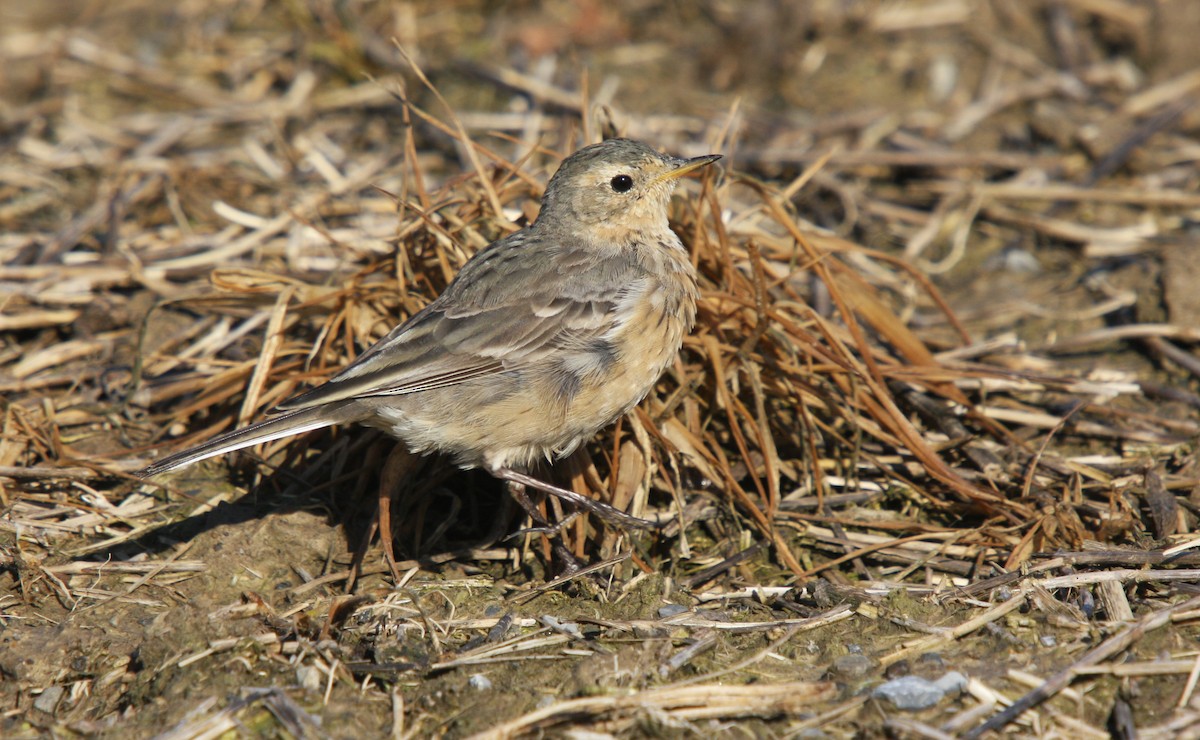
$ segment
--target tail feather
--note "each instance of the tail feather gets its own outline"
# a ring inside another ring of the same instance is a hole
[[[259,444],[353,420],[337,412],[345,408],[324,406],[287,412],[250,426],[224,433],[197,446],[166,457],[137,472],[138,477],[146,478],[186,466],[205,459]]]

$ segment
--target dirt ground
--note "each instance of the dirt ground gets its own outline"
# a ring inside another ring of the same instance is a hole
[[[1197,225],[1200,221],[1200,4],[1185,0],[979,0],[779,2],[183,2],[0,2],[0,737],[738,736],[743,737],[1200,737],[1196,516],[1200,509]],[[130,475],[153,458],[251,417],[324,376],[434,295],[467,255],[536,214],[537,195],[562,154],[610,129],[684,156],[723,152],[723,176],[682,187],[672,217],[707,279],[697,335],[652,400],[554,473],[561,480],[682,521],[655,533],[614,531],[575,519],[562,538],[586,569],[568,575],[549,538],[529,532],[498,481],[428,460],[399,502],[397,583],[374,539],[359,568],[353,556],[370,532],[377,472],[391,444],[373,431],[337,428],[250,457],[212,460],[152,483]],[[936,681],[959,673],[964,681],[922,709],[902,709],[875,690],[906,675]],[[467,138],[498,154],[480,166]]]

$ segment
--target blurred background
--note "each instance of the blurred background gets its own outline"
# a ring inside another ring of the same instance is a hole
[[[1191,37],[1200,9],[1185,0],[912,1],[716,2],[181,2],[121,2],[0,3],[4,191],[5,259],[47,261],[115,245],[169,219],[192,236],[228,226],[212,209],[218,199],[270,218],[320,175],[311,161],[323,157],[339,169],[365,157],[383,157],[373,184],[398,193],[405,187],[395,176],[411,124],[414,151],[433,178],[448,178],[472,165],[451,132],[401,111],[400,95],[442,121],[451,109],[468,134],[513,162],[529,159],[546,174],[558,158],[606,129],[643,139],[682,155],[725,151],[727,167],[786,183],[820,158],[827,158],[813,180],[790,194],[804,219],[875,248],[898,250],[964,282],[979,276],[979,266],[1052,270],[1078,253],[1052,250],[1065,241],[1085,242],[1089,235],[1023,228],[1018,214],[993,215],[953,181],[1088,185],[1112,175],[1125,187],[1196,188],[1194,157],[1170,142],[1171,132],[1195,131],[1198,113],[1186,104],[1195,94],[1200,55]],[[1090,225],[1119,228],[1139,223],[1139,215],[1109,198],[1083,214]],[[1041,191],[1032,210],[1072,208],[1079,200],[1052,201]],[[1009,286],[991,286],[1017,302],[1029,298]],[[338,201],[346,211],[361,191],[351,187]],[[443,100],[419,80],[410,61],[425,73]]]

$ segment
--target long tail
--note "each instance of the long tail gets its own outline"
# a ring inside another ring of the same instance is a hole
[[[183,467],[202,460],[258,444],[354,420],[346,411],[346,406],[328,405],[301,409],[284,413],[253,425],[222,434],[197,446],[166,457],[137,472],[137,476],[145,478]]]

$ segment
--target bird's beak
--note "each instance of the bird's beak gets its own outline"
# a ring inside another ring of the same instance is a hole
[[[712,163],[722,158],[721,154],[711,154],[685,160],[676,160],[676,166],[654,178],[654,183],[678,178],[687,174],[699,168]]]

